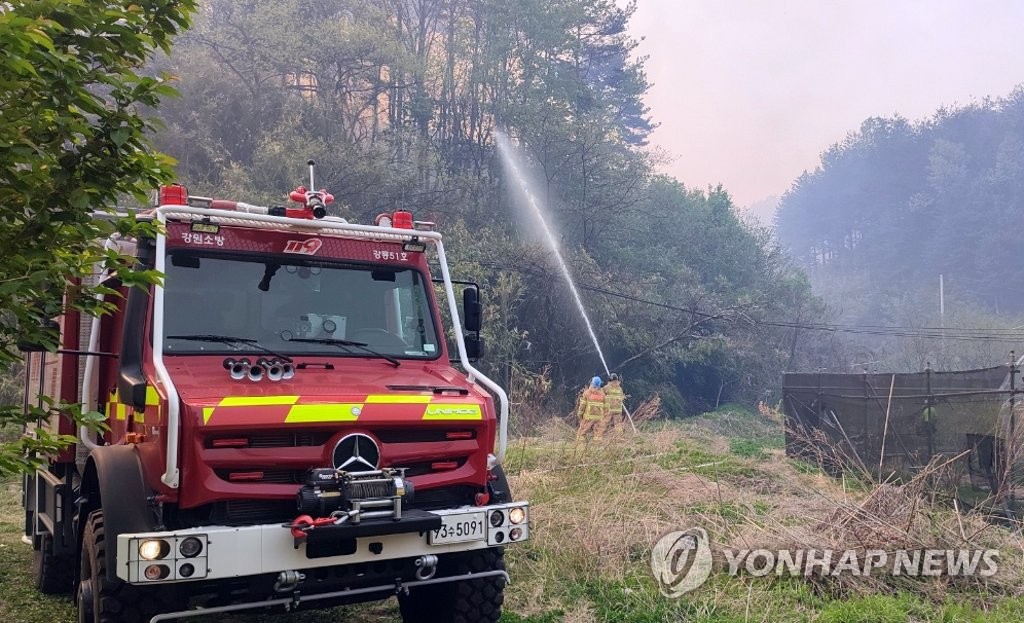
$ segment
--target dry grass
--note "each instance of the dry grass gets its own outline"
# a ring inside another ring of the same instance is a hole
[[[643,623],[689,621],[735,623],[752,621],[806,623],[914,623],[928,621],[983,623],[1023,619],[1024,600],[1018,596],[1024,583],[1024,546],[1019,535],[985,521],[985,517],[930,502],[927,476],[902,484],[866,485],[864,481],[835,479],[812,467],[786,458],[781,448],[780,423],[771,412],[759,415],[729,410],[674,423],[646,422],[637,436],[620,429],[605,443],[575,443],[575,430],[557,419],[537,424],[538,435],[513,442],[505,464],[517,498],[532,501],[532,541],[506,549],[513,582],[507,590],[505,623]],[[901,547],[1000,549],[1001,574],[984,582],[974,578],[813,577],[792,579],[728,577],[720,565],[705,586],[677,601],[659,595],[648,566],[651,547],[664,533],[696,526],[706,528],[717,548],[893,549]],[[30,587],[27,568],[29,551],[17,542],[19,513],[13,485],[0,494],[0,553],[9,552],[0,571],[0,611],[5,621],[37,622],[65,620],[71,609],[67,600],[42,600]],[[369,621],[397,621],[392,604],[277,617],[272,620],[316,622],[356,617]]]
[[[878,575],[798,578],[801,589],[828,601],[906,593],[938,608],[956,593],[984,612],[1020,592],[1024,582],[1024,544],[1019,535],[988,522],[981,515],[960,512],[929,500],[926,475],[905,484],[866,485],[861,481],[835,479],[807,465],[787,459],[778,444],[782,427],[777,415],[770,410],[760,415],[715,414],[675,424],[650,422],[639,435],[622,434],[602,443],[575,444],[574,431],[557,420],[544,425],[539,436],[518,440],[510,451],[509,472],[517,497],[532,501],[533,541],[524,547],[508,549],[516,585],[508,594],[511,610],[528,616],[559,610],[568,621],[612,620],[598,612],[601,600],[583,587],[602,585],[634,586],[636,596],[653,612],[670,612],[638,620],[675,620],[680,613],[706,612],[696,619],[715,620],[724,611],[748,621],[750,612],[767,612],[775,599],[770,579],[726,578],[722,569],[684,605],[669,604],[651,587],[648,555],[653,545],[665,532],[699,526],[707,530],[717,548],[865,550],[991,548],[1000,550],[1000,573],[990,579]],[[749,440],[770,440],[755,453],[736,453],[738,434]],[[818,606],[804,606],[796,620],[816,620]]]

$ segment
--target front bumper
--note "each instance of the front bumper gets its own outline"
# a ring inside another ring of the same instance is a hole
[[[116,574],[121,580],[135,584],[155,584],[236,578],[288,571],[303,570],[460,552],[521,542],[529,539],[529,508],[526,502],[511,503],[428,511],[441,518],[442,530],[401,532],[375,531],[386,533],[353,538],[345,554],[325,556],[308,550],[308,543],[297,543],[289,528],[280,523],[248,526],[205,526],[176,531],[124,534],[117,536]],[[140,549],[158,553],[157,558],[143,559]],[[522,509],[522,519],[518,524],[511,521],[521,513],[512,509]],[[201,547],[195,552],[196,539]]]

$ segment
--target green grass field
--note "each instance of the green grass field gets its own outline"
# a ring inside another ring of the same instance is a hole
[[[704,586],[678,600],[660,596],[649,566],[650,547],[666,532],[698,526],[706,529],[716,545],[758,547],[790,543],[834,545],[850,535],[838,536],[831,526],[838,508],[872,508],[872,487],[835,481],[810,467],[787,460],[782,453],[782,435],[775,421],[742,409],[730,408],[679,422],[648,424],[639,436],[625,436],[600,444],[575,444],[573,430],[554,422],[539,436],[514,441],[505,464],[517,496],[532,501],[532,541],[506,550],[512,583],[507,589],[504,621],[523,623],[646,623],[688,621],[715,623],[761,622],[824,623],[992,623],[1024,619],[1020,537],[938,508],[922,510],[923,530],[940,538],[949,520],[979,531],[972,539],[1006,550],[999,578],[988,584],[943,581],[830,583],[799,578],[730,577],[718,567]],[[32,588],[31,549],[20,542],[21,514],[18,483],[7,483],[0,494],[0,621],[12,623],[56,623],[75,620],[71,600],[42,596]],[[380,604],[290,615],[256,615],[209,618],[206,623],[274,622],[281,623],[319,623],[356,620],[367,623],[399,621],[393,600]]]

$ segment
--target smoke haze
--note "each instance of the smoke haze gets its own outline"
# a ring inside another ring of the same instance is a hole
[[[900,114],[913,120],[929,116],[935,109],[1008,94],[1024,77],[1019,59],[1024,58],[1024,40],[1019,29],[1024,20],[1024,2],[921,0],[910,1],[844,0],[838,2],[738,0],[641,0],[631,26],[634,36],[645,38],[637,52],[648,55],[648,76],[654,84],[646,99],[659,126],[651,142],[676,157],[662,169],[691,186],[722,183],[740,206],[748,206],[772,195],[781,195],[803,170],[815,168],[820,152],[857,128],[866,117]]]

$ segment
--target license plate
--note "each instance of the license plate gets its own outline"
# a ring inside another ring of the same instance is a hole
[[[486,539],[485,524],[485,515],[482,511],[462,514],[446,515],[442,516],[442,523],[441,527],[430,532],[428,536],[429,543],[433,545],[447,544]]]

